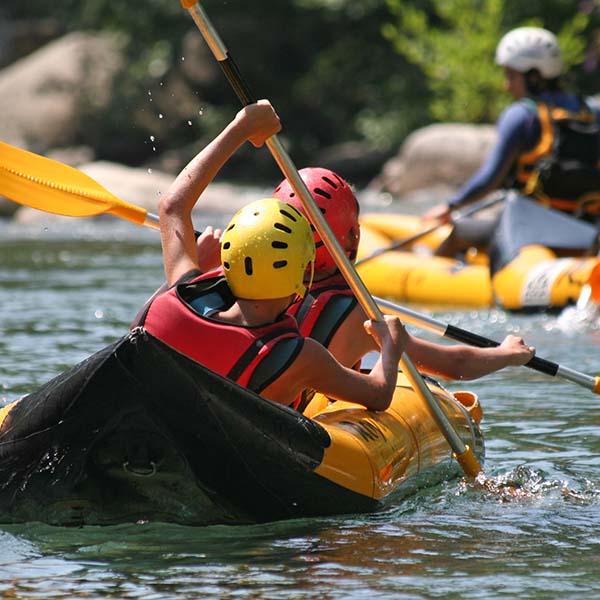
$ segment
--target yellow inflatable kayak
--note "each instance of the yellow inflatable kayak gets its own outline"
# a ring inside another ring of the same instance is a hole
[[[451,231],[451,225],[445,225],[402,250],[391,251],[371,256],[395,242],[415,235],[424,229],[420,218],[412,215],[392,214],[368,214],[361,218],[361,241],[358,255],[357,270],[372,294],[403,302],[454,307],[488,307],[496,305],[507,310],[554,310],[576,303],[584,287],[590,285],[594,299],[600,300],[600,259],[596,256],[569,256],[569,245],[575,246],[580,255],[582,249],[593,248],[597,237],[596,228],[559,214],[551,214],[549,226],[541,233],[523,224],[530,211],[533,224],[540,221],[538,211],[547,209],[521,199],[516,204],[507,204],[492,245],[495,262],[491,264],[486,252],[475,248],[468,251],[463,260],[434,256],[433,252]],[[562,224],[565,218],[571,237],[565,241],[565,228]],[[548,218],[545,211],[542,218]]]
[[[42,521],[60,525],[123,523],[142,520],[165,521],[194,525],[252,523],[311,516],[376,511],[413,490],[463,473],[426,408],[400,375],[393,403],[385,412],[371,412],[361,407],[316,396],[303,414],[267,401],[184,357],[142,330],[137,330],[0,411],[0,522]],[[468,392],[451,394],[431,380],[428,384],[445,409],[452,424],[481,462],[485,444],[478,424],[481,413],[476,397]]]

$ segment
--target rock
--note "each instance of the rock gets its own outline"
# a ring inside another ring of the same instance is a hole
[[[87,115],[94,113],[109,105],[113,91],[112,86],[116,73],[122,69],[121,39],[113,35],[97,34],[71,33],[52,42],[6,68],[0,72],[0,125],[3,141],[43,154],[49,148],[70,145],[77,141],[78,132],[85,128]]]
[[[408,137],[397,155],[384,164],[382,171],[369,185],[371,189],[390,193],[397,198],[415,190],[441,185],[458,188],[478,169],[496,141],[496,129],[491,125],[444,124],[434,124],[415,131]]]

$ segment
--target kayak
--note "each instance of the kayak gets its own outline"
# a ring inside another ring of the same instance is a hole
[[[488,248],[471,248],[459,259],[435,256],[433,252],[451,232],[452,226],[444,225],[405,248],[371,256],[399,240],[409,238],[422,231],[423,226],[418,216],[398,214],[366,214],[361,219],[361,240],[358,253],[357,270],[371,294],[403,302],[439,306],[483,308],[497,306],[508,311],[547,311],[560,310],[577,302],[584,289],[589,286],[595,299],[600,299],[600,257],[590,254],[595,247],[598,235],[595,227],[541,206],[518,195],[506,203],[497,228]]]
[[[400,373],[394,399],[387,411],[373,412],[354,404],[330,401],[317,393],[303,414],[266,400],[185,357],[139,328],[0,411],[0,522],[41,521],[56,525],[102,525],[151,520],[193,525],[258,523],[283,519],[376,511],[420,488],[457,476],[462,472],[427,409]],[[481,411],[477,397],[468,391],[451,393],[429,378],[427,382],[462,439],[482,462],[485,444],[479,426]]]

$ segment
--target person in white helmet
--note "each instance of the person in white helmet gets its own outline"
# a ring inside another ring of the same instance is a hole
[[[497,142],[481,167],[447,203],[433,207],[424,215],[423,219],[449,223],[453,211],[487,195],[498,188],[514,188],[546,205],[585,220],[595,222],[600,214],[600,140],[599,113],[581,96],[563,89],[562,78],[564,66],[558,41],[552,32],[538,27],[520,27],[509,32],[500,40],[496,52],[496,63],[504,68],[506,87],[515,101],[504,110],[497,121]],[[437,251],[437,255],[452,256],[471,245],[484,245],[489,241],[498,221],[498,217],[485,218],[463,218],[456,222],[453,233]]]

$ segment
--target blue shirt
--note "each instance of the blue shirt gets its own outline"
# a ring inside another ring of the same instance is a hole
[[[481,167],[453,197],[448,201],[448,205],[453,209],[470,200],[475,199],[501,186],[503,181],[518,155],[531,149],[538,143],[541,133],[541,127],[534,101],[530,99],[522,99],[511,104],[502,112],[497,122],[497,142]],[[535,100],[576,112],[581,108],[580,98],[574,94],[561,91],[541,93]],[[591,106],[591,101],[590,106],[596,114],[596,119],[600,121],[600,108]]]

